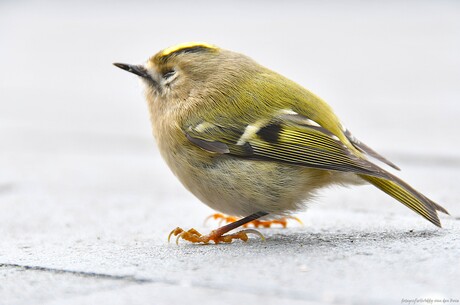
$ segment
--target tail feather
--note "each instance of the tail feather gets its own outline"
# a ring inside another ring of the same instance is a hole
[[[438,211],[449,214],[444,208],[426,197],[399,178],[390,173],[385,171],[387,175],[387,178],[383,178],[361,174],[358,175],[363,179],[367,181],[402,203],[425,218],[436,226],[441,227],[441,224],[437,212]]]
[[[428,201],[433,205],[436,210],[437,211],[441,212],[447,215],[451,215],[450,214],[445,208],[431,200],[423,195],[419,193],[421,195]]]

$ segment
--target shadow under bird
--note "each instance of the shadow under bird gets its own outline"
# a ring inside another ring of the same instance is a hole
[[[399,170],[399,168],[353,136],[341,123],[328,104],[314,94],[292,81],[260,65],[247,56],[204,43],[186,43],[162,50],[142,65],[115,63],[115,66],[139,76],[145,85],[145,93],[151,117],[153,132],[161,154],[173,172],[188,190],[210,207],[223,213],[245,217],[203,235],[193,229],[186,231],[178,227],[170,234],[194,243],[230,242],[234,239],[248,240],[248,233],[261,234],[249,228],[232,234],[228,232],[251,221],[261,218],[284,216],[303,208],[319,189],[333,185],[356,185],[370,183],[391,196],[422,216],[435,225],[441,227],[437,212],[448,213],[445,209],[416,190],[399,178],[370,161],[370,157]]]

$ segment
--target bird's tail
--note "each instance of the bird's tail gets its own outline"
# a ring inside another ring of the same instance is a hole
[[[366,181],[370,183],[402,203],[428,220],[435,225],[441,228],[441,224],[437,214],[437,211],[447,214],[450,214],[444,208],[426,197],[399,178],[388,172],[384,171],[387,178],[378,177],[361,174],[358,175]]]

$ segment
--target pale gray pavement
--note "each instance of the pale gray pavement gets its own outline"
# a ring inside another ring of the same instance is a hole
[[[0,304],[17,304],[401,304],[401,299],[459,300],[460,256],[460,147],[458,143],[460,108],[460,3],[455,1],[411,2],[317,2],[285,4],[259,3],[212,6],[212,2],[168,5],[164,2],[119,3],[2,1],[0,11]],[[306,225],[262,230],[268,240],[212,246],[166,244],[167,233],[176,226],[193,227],[205,232],[217,225],[211,221],[207,227],[201,223],[212,211],[184,190],[162,162],[152,139],[141,88],[135,78],[111,66],[114,61],[138,63],[163,47],[190,40],[202,40],[245,53],[313,90],[331,104],[345,123],[357,136],[402,167],[401,177],[446,207],[453,216],[441,216],[444,228],[440,230],[373,187],[325,190],[307,212],[299,215]]]

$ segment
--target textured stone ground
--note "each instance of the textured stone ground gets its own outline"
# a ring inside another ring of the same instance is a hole
[[[146,2],[106,4],[59,2],[34,3],[9,1],[0,3],[0,206],[0,304],[329,304],[401,304],[402,299],[460,300],[458,287],[460,247],[460,147],[458,143],[460,83],[460,8],[457,2],[347,3],[246,4],[213,6],[204,2],[183,10],[186,5]],[[194,227],[206,233],[218,224],[214,222],[203,225],[204,218],[213,212],[184,190],[160,158],[150,134],[147,112],[137,80],[111,66],[111,61],[141,62],[158,50],[174,43],[192,40],[204,40],[245,53],[313,90],[328,101],[353,133],[403,168],[400,176],[447,208],[452,216],[440,215],[444,228],[440,230],[373,187],[325,190],[305,213],[298,214],[306,225],[293,224],[287,229],[260,229],[268,240],[213,246],[167,244],[166,236],[175,226]]]

